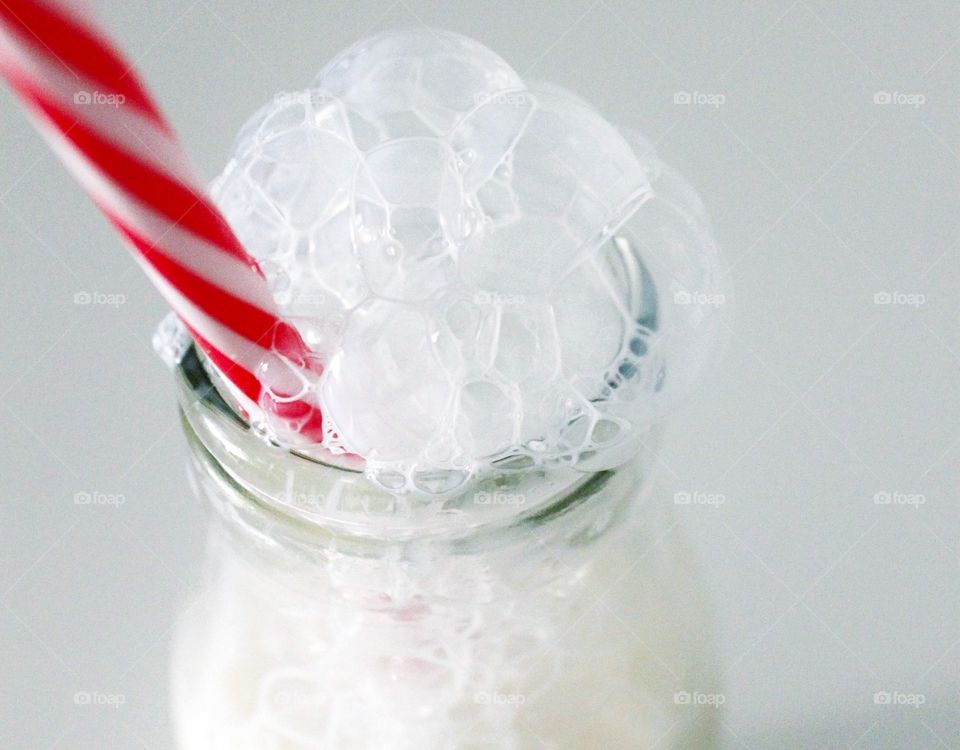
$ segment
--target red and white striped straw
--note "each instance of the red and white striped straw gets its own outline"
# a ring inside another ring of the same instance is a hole
[[[123,238],[138,262],[190,331],[196,341],[250,411],[261,409],[298,424],[299,435],[307,442],[322,441],[322,419],[317,405],[293,398],[275,400],[259,378],[260,365],[276,352],[299,368],[319,372],[319,365],[294,327],[280,318],[270,291],[254,259],[248,255],[215,206],[209,201],[175,135],[132,68],[76,4],[62,0],[0,0],[0,70],[57,154]]]

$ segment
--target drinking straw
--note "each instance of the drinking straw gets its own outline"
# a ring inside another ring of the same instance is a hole
[[[265,386],[266,362],[276,362],[308,375],[319,375],[320,365],[295,328],[280,317],[265,278],[204,191],[174,133],[135,71],[77,3],[60,0],[0,0],[0,73],[6,79],[49,144],[119,234],[145,272],[190,331],[196,343],[224,377],[249,419],[268,415],[295,422],[300,438],[312,442],[322,441],[322,418],[318,407],[296,394]]]

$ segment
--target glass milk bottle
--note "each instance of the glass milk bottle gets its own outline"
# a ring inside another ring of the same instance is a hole
[[[675,531],[670,504],[655,496],[646,466],[638,459],[614,470],[593,472],[522,470],[492,478],[445,502],[440,511],[418,517],[415,499],[399,514],[400,499],[370,484],[360,472],[314,461],[263,441],[231,413],[191,351],[177,369],[184,428],[191,447],[191,474],[197,493],[213,507],[205,579],[199,597],[186,608],[176,635],[172,669],[172,696],[180,750],[537,750],[715,748],[718,711],[685,696],[719,694],[714,649],[696,567]]]

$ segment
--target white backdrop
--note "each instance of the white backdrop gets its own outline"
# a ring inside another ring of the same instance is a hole
[[[952,2],[784,0],[690,3],[615,0],[513,3],[396,1],[325,3],[237,0],[110,1],[97,4],[98,13],[139,66],[208,179],[222,168],[239,124],[276,91],[306,85],[326,59],[356,38],[381,28],[427,24],[463,32],[490,45],[527,76],[554,81],[587,97],[617,123],[639,129],[701,192],[732,265],[738,315],[724,366],[674,420],[659,457],[662,502],[684,492],[713,494],[720,505],[677,505],[680,524],[703,563],[723,642],[727,745],[732,748],[956,748],[960,746],[960,526],[957,461],[960,456],[960,98],[960,6]],[[170,747],[166,683],[169,634],[178,605],[198,584],[205,515],[189,493],[170,377],[148,344],[164,304],[4,91],[0,97],[0,236],[5,260],[0,280],[0,412],[3,416],[0,570],[0,742],[5,748]],[[79,691],[124,694],[127,705],[114,711],[79,710],[72,697]],[[75,505],[82,491],[121,496],[120,507]],[[920,697],[921,707],[876,704],[877,692]],[[116,304],[81,304],[84,293],[110,295]]]

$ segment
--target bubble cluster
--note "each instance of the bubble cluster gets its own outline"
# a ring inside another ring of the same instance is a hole
[[[572,465],[591,470],[620,464],[635,452],[647,429],[669,411],[705,364],[728,306],[722,265],[699,200],[682,179],[660,162],[646,140],[616,129],[584,101],[554,86],[524,82],[501,58],[475,41],[443,31],[393,31],[359,42],[336,57],[307,90],[280,94],[250,119],[238,137],[234,157],[214,186],[214,196],[242,242],[261,264],[281,311],[325,362],[322,376],[310,384],[324,412],[325,448],[364,456],[371,476],[390,489],[447,492],[487,467],[509,470],[538,465]]]

